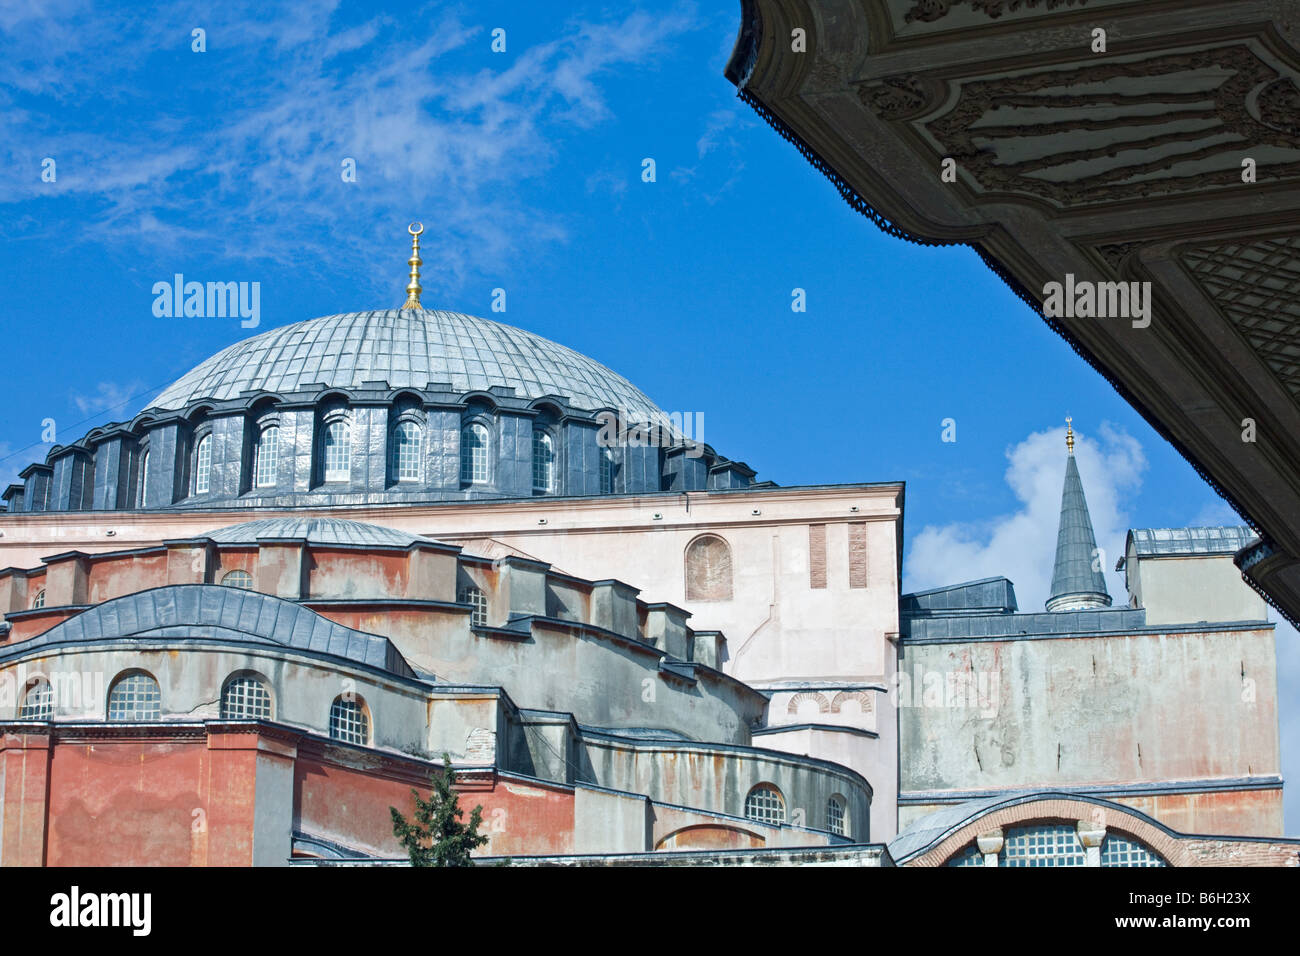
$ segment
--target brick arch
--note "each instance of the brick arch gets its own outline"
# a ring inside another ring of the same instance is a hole
[[[994,809],[985,815],[968,823],[904,865],[927,867],[941,866],[974,842],[978,835],[997,828],[1005,829],[1039,823],[1076,823],[1081,820],[1096,821],[1099,809],[1108,834],[1120,834],[1143,843],[1166,860],[1172,866],[1185,866],[1191,864],[1190,854],[1179,839],[1143,817],[1120,805],[1109,801],[1102,803],[1052,796]]]
[[[657,841],[655,851],[674,850],[760,849],[766,846],[766,838],[761,834],[749,829],[721,823],[707,823],[684,826],[667,834]]]
[[[840,691],[831,699],[830,708],[831,713],[840,713],[843,703],[849,700],[858,700],[862,714],[872,713],[873,709],[873,702],[870,695],[863,691]]]
[[[808,700],[813,700],[817,703],[819,713],[826,713],[832,709],[832,705],[828,701],[825,695],[820,692],[801,692],[794,695],[790,700],[787,707],[787,713],[792,715],[797,714],[801,705]]]

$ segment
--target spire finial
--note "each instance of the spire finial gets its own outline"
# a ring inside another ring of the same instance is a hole
[[[1067,427],[1067,432],[1066,441],[1068,454],[1072,456],[1073,454],[1075,441],[1072,426],[1072,418],[1069,416],[1066,417]]]
[[[408,232],[412,238],[412,254],[408,260],[410,281],[406,287],[407,299],[401,309],[408,310],[422,310],[420,299],[422,288],[419,281],[419,267],[423,264],[419,254],[420,236],[424,230],[423,223],[413,222],[408,227]]]

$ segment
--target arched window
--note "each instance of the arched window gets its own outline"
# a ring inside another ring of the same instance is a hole
[[[274,487],[277,483],[279,434],[279,427],[273,425],[264,428],[259,432],[254,450],[254,486],[260,488]]]
[[[719,536],[708,534],[694,539],[687,547],[685,557],[685,586],[687,601],[723,601],[732,599],[732,565],[730,548],[726,541]]]
[[[363,701],[358,697],[346,697],[341,695],[334,700],[330,711],[329,732],[332,739],[355,744],[366,744],[369,739],[369,720]]]
[[[113,685],[109,693],[108,702],[108,720],[113,721],[146,721],[158,719],[161,711],[159,686],[154,678],[147,673],[136,671],[121,676]]]
[[[45,589],[39,590],[34,599],[32,605],[32,609],[41,609],[45,606],[46,598],[46,593]]]
[[[195,495],[209,493],[212,454],[211,435],[206,435],[199,441],[195,455],[193,490]]]
[[[221,719],[272,719],[271,696],[264,682],[256,676],[249,674],[238,674],[228,679],[221,696]]]
[[[779,790],[771,784],[759,784],[750,791],[745,801],[745,817],[764,824],[777,825],[783,824],[786,819],[785,802]]]
[[[600,448],[599,453],[599,477],[601,494],[612,494],[614,490],[614,461],[612,451],[608,448]]]
[[[471,423],[462,429],[461,440],[461,481],[467,483],[486,483],[488,479],[488,429],[480,423]]]
[[[1041,824],[1008,830],[1000,857],[1000,866],[1012,867],[1085,866],[1085,851],[1079,839],[1075,826],[1067,824]]]
[[[342,421],[336,421],[327,425],[324,431],[323,452],[322,460],[323,466],[323,478],[325,482],[346,481],[350,480],[350,429],[347,423]]]
[[[827,828],[833,835],[848,836],[846,823],[845,804],[843,798],[837,795],[833,795],[828,799],[826,812],[827,820]]]
[[[225,574],[221,579],[220,584],[224,586],[245,589],[251,589],[253,585],[253,579],[251,574],[247,571],[240,569],[236,569]]]
[[[539,493],[548,493],[552,491],[554,478],[554,451],[553,440],[548,433],[540,429],[533,429],[532,456],[533,490]]]
[[[148,506],[148,477],[150,457],[150,452],[146,449],[141,460],[139,480],[139,507],[142,509]]]
[[[52,687],[49,681],[43,678],[36,678],[28,684],[18,716],[19,719],[49,720],[52,715],[53,709],[53,700]]]
[[[418,481],[420,476],[421,431],[420,426],[413,422],[407,421],[398,423],[393,435],[392,468],[394,478],[399,481]]]
[[[1168,865],[1165,860],[1143,843],[1119,834],[1107,834],[1100,852],[1100,866],[1105,867],[1163,867]]]
[[[467,586],[460,589],[458,597],[459,603],[471,605],[471,627],[482,627],[486,625],[487,615],[487,604],[485,595],[480,588],[473,586]]]
[[[966,849],[949,859],[945,865],[951,867],[985,866],[984,854],[980,852],[977,844],[971,844]]]

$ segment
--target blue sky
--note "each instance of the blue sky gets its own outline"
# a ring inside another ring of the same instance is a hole
[[[117,6],[69,0],[0,0],[0,210],[0,317],[9,346],[0,434],[0,482],[43,454],[42,420],[53,417],[64,441],[95,424],[128,418],[195,363],[242,337],[316,315],[401,305],[406,277],[406,222],[424,221],[424,304],[497,318],[581,350],[631,379],[667,410],[704,413],[706,441],[781,484],[906,480],[907,588],[1007,572],[1027,609],[1045,599],[1064,461],[1063,418],[1070,413],[1080,434],[1080,471],[1112,566],[1128,527],[1236,522],[1231,512],[1164,441],[966,248],[924,248],[884,236],[738,98],[721,73],[739,21],[739,4],[569,5],[563,18],[523,3],[384,5],[330,3]],[[202,281],[260,281],[262,326],[244,330],[236,319],[155,318],[151,286],[177,273]],[[1279,630],[1286,776],[1300,769],[1300,655],[1291,629]],[[1300,832],[1300,790],[1290,790],[1288,832]],[[506,289],[507,314],[490,312],[492,289]],[[942,419],[956,419],[957,442],[941,442]],[[807,312],[791,311],[793,289],[806,289]],[[492,52],[492,29],[505,29],[506,53]],[[206,53],[191,50],[193,29],[206,30]],[[354,158],[358,181],[344,183],[340,164]],[[656,182],[642,182],[643,159],[656,161]],[[55,160],[56,182],[41,181],[44,159]],[[1123,601],[1122,580],[1111,575],[1112,595]]]

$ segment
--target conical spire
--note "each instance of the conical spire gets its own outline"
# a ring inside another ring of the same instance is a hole
[[[1071,419],[1067,418],[1067,460],[1058,533],[1058,540],[1050,595],[1046,603],[1047,611],[1061,611],[1105,607],[1111,604],[1083,489],[1074,456],[1074,438]]]

